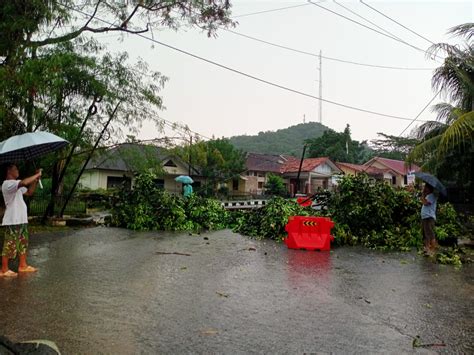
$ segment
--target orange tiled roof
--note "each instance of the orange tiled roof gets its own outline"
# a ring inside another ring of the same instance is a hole
[[[301,167],[301,172],[306,172],[313,171],[315,168],[324,163],[330,158],[327,157],[324,157],[320,158],[308,158],[303,160],[302,169]],[[295,159],[293,160],[287,161],[287,162],[283,164],[281,172],[283,173],[298,172],[300,163],[300,159]]]

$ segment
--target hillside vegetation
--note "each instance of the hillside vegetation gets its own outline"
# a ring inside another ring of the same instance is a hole
[[[287,154],[297,156],[301,155],[305,140],[317,138],[322,136],[324,131],[328,130],[329,128],[317,122],[309,122],[274,131],[259,132],[259,134],[251,136],[247,135],[236,136],[229,138],[230,142],[237,148],[247,152],[274,154]]]

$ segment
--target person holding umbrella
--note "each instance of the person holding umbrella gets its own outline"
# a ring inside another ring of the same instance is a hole
[[[436,217],[437,199],[434,193],[434,188],[429,183],[425,183],[422,193],[421,199],[422,205],[421,211],[422,225],[424,248],[425,253],[431,255],[435,250],[437,244],[434,229]]]
[[[0,276],[16,276],[17,274],[9,269],[9,260],[15,258],[18,254],[20,259],[19,268],[19,272],[33,272],[37,270],[26,263],[26,258],[28,243],[28,232],[27,225],[28,221],[26,204],[23,199],[23,195],[31,196],[34,192],[37,184],[42,188],[40,179],[41,175],[41,170],[37,170],[34,175],[19,181],[19,172],[17,167],[13,162],[29,162],[40,157],[65,147],[70,143],[62,138],[48,132],[36,131],[13,136],[0,143],[0,164],[5,164],[4,176],[5,180],[2,185],[2,193],[6,208],[2,223],[6,230],[2,255],[2,267]]]
[[[2,193],[6,208],[1,225],[5,227],[5,234],[2,252],[2,267],[0,273],[0,277],[14,277],[18,274],[9,269],[9,260],[14,259],[19,255],[19,272],[35,272],[37,269],[27,264],[26,257],[28,247],[29,235],[27,226],[28,222],[27,212],[27,208],[22,195],[32,196],[42,173],[39,168],[34,175],[19,181],[19,170],[15,164],[5,164],[5,180],[2,185]]]
[[[437,245],[434,229],[436,217],[437,197],[434,193],[436,189],[442,196],[447,196],[447,191],[444,185],[434,176],[430,174],[422,172],[415,172],[415,176],[425,182],[425,185],[422,192],[421,200],[422,206],[421,211],[422,227],[424,247],[424,252],[431,256],[435,252]]]

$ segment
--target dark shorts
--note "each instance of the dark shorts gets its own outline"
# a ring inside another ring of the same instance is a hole
[[[433,218],[428,218],[426,219],[422,219],[422,225],[423,239],[426,243],[427,242],[435,240],[435,235],[434,231],[435,221]]]

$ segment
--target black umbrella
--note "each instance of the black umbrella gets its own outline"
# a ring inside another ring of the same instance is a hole
[[[39,157],[64,147],[69,143],[69,142],[53,134],[46,132],[34,132],[30,133],[27,133],[20,135],[13,136],[0,143],[0,164],[8,162],[12,162],[12,163],[32,160]]]
[[[434,176],[430,174],[422,172],[415,172],[414,175],[430,185],[437,190],[443,195],[445,196],[447,195],[447,191],[444,185]]]

